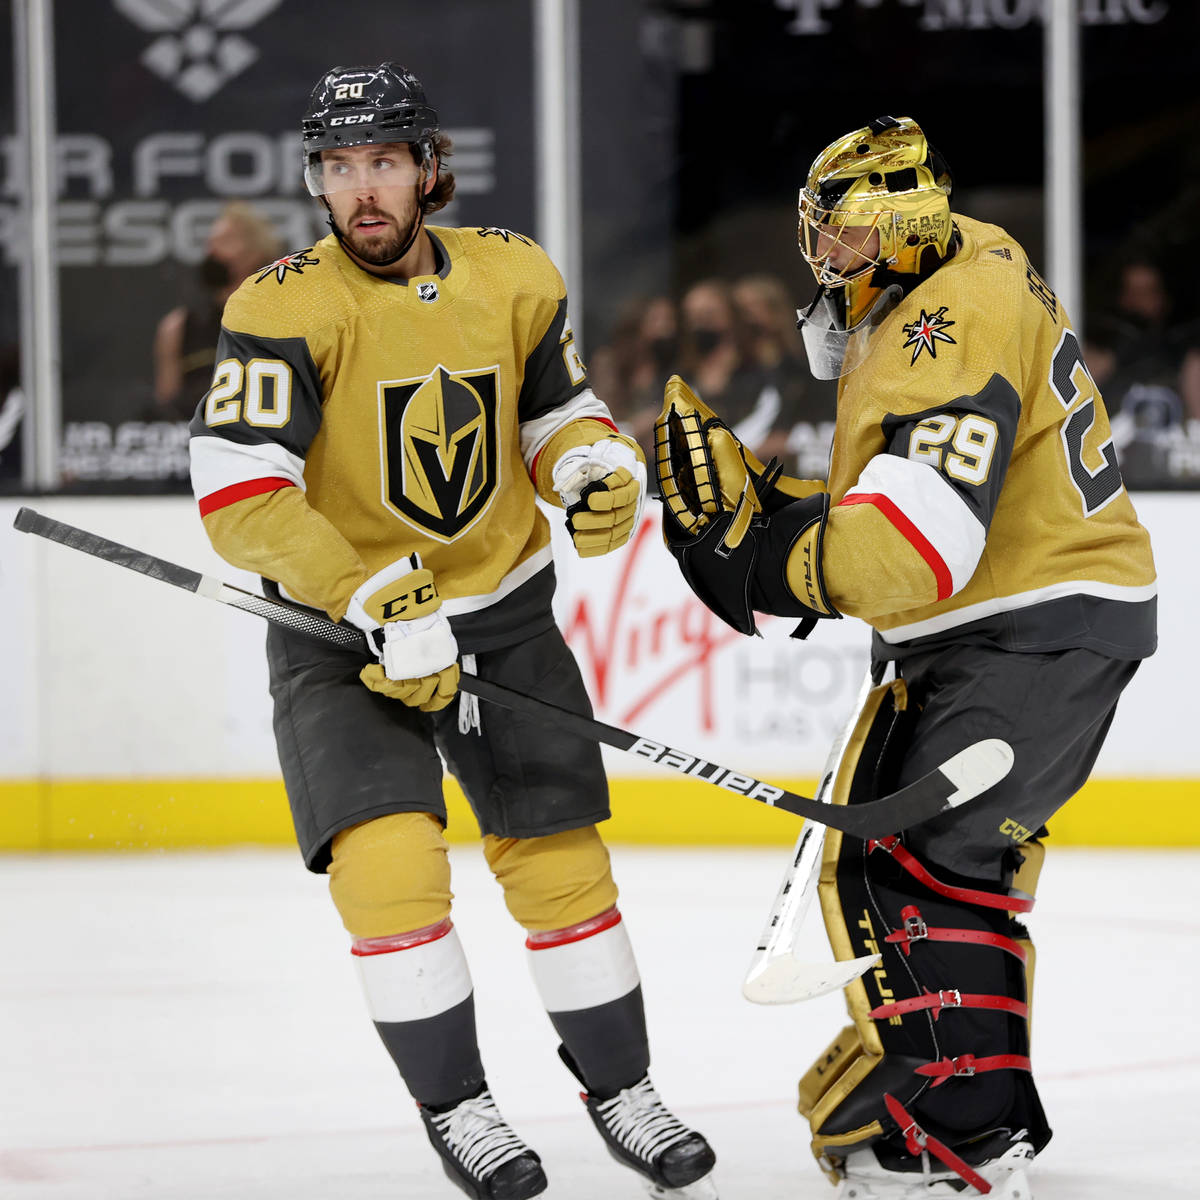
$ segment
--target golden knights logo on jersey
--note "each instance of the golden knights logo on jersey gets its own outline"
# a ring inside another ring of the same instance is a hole
[[[497,423],[499,368],[457,373],[439,366],[425,378],[380,383],[381,432],[384,449],[383,501],[414,525],[439,541],[450,541],[472,525],[487,508],[498,487],[498,446]]]

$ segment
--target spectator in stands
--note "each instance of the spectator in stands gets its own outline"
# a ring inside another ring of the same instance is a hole
[[[1161,269],[1147,257],[1134,257],[1126,261],[1121,268],[1113,313],[1097,321],[1097,329],[1088,329],[1088,342],[1110,350],[1113,356],[1112,368],[1101,383],[1110,413],[1119,412],[1129,388],[1137,385],[1176,388],[1181,355],[1178,340],[1170,324],[1172,302]],[[1089,366],[1101,365],[1088,358]]]
[[[1191,422],[1200,422],[1200,347],[1192,346],[1185,351],[1180,370],[1179,389],[1185,419]]]
[[[211,383],[221,316],[226,301],[246,277],[282,256],[284,248],[272,225],[254,207],[240,200],[227,204],[211,228],[206,241],[206,253],[197,271],[203,295],[195,303],[174,308],[159,321],[153,346],[155,417],[162,420],[189,420]]]
[[[749,334],[750,356],[765,373],[770,385],[778,389],[782,408],[776,425],[787,428],[787,440],[781,447],[777,438],[771,441],[772,452],[780,455],[788,472],[804,478],[825,479],[836,416],[837,381],[816,380],[809,371],[797,325],[796,307],[783,282],[770,274],[744,276],[733,285],[732,296]]]
[[[589,368],[593,389],[607,404],[620,429],[637,440],[650,461],[653,455],[653,424],[661,406],[663,386],[676,367],[678,340],[676,306],[668,296],[638,296],[624,303],[608,342],[591,353]]]
[[[701,398],[727,422],[742,442],[764,461],[786,455],[791,424],[779,388],[774,386],[769,372],[753,360],[751,333],[735,305],[730,285],[718,279],[705,279],[690,287],[680,302],[680,350],[677,371],[688,379]]]

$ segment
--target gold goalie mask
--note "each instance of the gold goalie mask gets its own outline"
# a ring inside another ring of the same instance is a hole
[[[816,157],[799,195],[799,246],[820,287],[810,307],[800,315],[799,323],[812,372],[816,378],[833,379],[850,373],[864,360],[871,335],[900,300],[906,289],[934,270],[953,252],[954,228],[949,203],[953,180],[944,159],[927,141],[921,128],[912,118],[884,116],[840,138]]]
[[[758,634],[754,611],[805,618],[793,636],[806,636],[816,618],[840,616],[826,596],[820,568],[821,540],[828,511],[828,495],[819,484],[784,477],[776,461],[764,467],[721,419],[698,398],[678,375],[666,384],[663,409],[655,424],[655,463],[663,507],[663,536],[690,588],[711,611],[742,634]]]

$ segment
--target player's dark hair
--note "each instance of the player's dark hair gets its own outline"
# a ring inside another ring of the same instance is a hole
[[[439,131],[432,134],[430,140],[438,165],[438,174],[436,182],[431,191],[422,198],[422,211],[427,215],[443,208],[453,199],[456,183],[453,173],[445,169],[445,160],[453,154],[451,138]],[[409,143],[409,150],[418,166],[423,163],[420,145]]]

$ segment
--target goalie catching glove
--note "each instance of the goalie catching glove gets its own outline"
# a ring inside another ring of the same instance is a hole
[[[643,508],[646,486],[646,467],[642,451],[632,439],[618,433],[611,433],[594,442],[569,449],[558,458],[552,470],[552,484],[567,511],[567,526],[579,555],[585,557],[602,555],[625,544],[632,535]]]
[[[372,690],[427,712],[439,710],[451,702],[459,685],[458,646],[446,616],[441,611],[441,602],[432,573],[422,567],[419,555],[414,554],[391,563],[360,585],[350,599],[345,618],[367,634],[367,639],[382,664],[369,664],[360,673],[361,680]]]
[[[805,618],[794,634],[805,637],[815,619],[840,617],[826,592],[821,567],[821,547],[830,498],[821,484],[784,477],[774,462],[766,468],[746,449],[723,421],[702,403],[678,375],[666,384],[663,409],[655,425],[656,470],[662,498],[664,538],[691,589],[711,611],[742,634],[757,634],[754,611]]]

